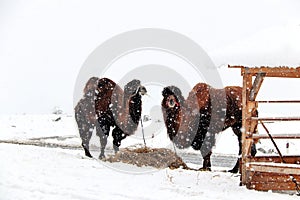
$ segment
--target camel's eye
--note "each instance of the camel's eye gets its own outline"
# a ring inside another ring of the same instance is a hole
[[[173,108],[175,105],[175,101],[172,99],[170,99],[169,103],[169,107]]]
[[[171,108],[175,107],[177,104],[178,106],[178,104],[174,96],[172,96],[168,98],[167,102],[167,106]]]

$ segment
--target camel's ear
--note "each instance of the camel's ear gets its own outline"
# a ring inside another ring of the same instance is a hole
[[[184,101],[184,97],[182,95],[181,91],[178,87],[174,86],[167,86],[169,87],[165,87],[162,92],[162,94],[164,97],[164,98],[169,96],[170,95],[174,95],[176,98],[178,102],[178,103],[182,104]]]
[[[162,92],[162,96],[164,97],[168,96],[170,92],[168,87],[165,87]]]
[[[170,95],[176,95],[172,89],[175,87],[173,86],[167,86],[169,87],[165,87],[162,92],[162,94],[165,98],[166,97]]]

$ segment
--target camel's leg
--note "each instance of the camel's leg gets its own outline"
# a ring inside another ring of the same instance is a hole
[[[125,137],[126,139],[126,136],[122,130],[118,127],[117,126],[113,129],[112,133],[113,139],[113,147],[115,151],[116,154],[119,150],[119,146],[121,145],[121,139],[122,141]]]
[[[100,152],[99,159],[101,159],[105,158],[105,148],[107,144],[107,138],[109,135],[110,130],[110,126],[108,125],[104,122],[102,124],[98,123],[96,127],[96,133],[97,135],[100,139],[100,143],[101,147],[100,148]]]
[[[239,149],[239,154],[238,152],[239,157],[240,157],[240,156],[242,153],[242,134],[240,128],[241,130],[241,125],[236,125],[238,126],[233,126],[232,129],[235,134],[236,135],[238,139]],[[238,158],[238,159],[234,167],[230,170],[229,171],[229,172],[234,173],[238,173],[239,169],[240,158]]]
[[[253,156],[255,156],[257,152],[256,145],[254,142],[251,146],[251,156],[255,157]]]
[[[199,170],[211,171],[211,162],[210,158],[212,153],[212,147],[214,146],[215,142],[215,134],[207,132],[205,138],[203,138],[203,142],[202,145],[200,149],[203,159],[203,167]]]
[[[203,167],[199,169],[201,170],[199,171],[211,171],[211,162],[210,158],[212,153],[211,151],[204,156],[203,157]]]
[[[78,120],[80,121],[77,121],[79,131],[82,142],[82,146],[85,152],[85,155],[88,157],[92,158],[92,155],[90,154],[89,147],[89,142],[91,138],[94,129],[94,125],[92,124],[90,124],[82,120]]]
[[[236,125],[238,126],[233,126],[232,129],[235,134],[236,135],[238,139],[239,149],[239,154],[238,152],[239,157],[242,153],[242,134],[240,128],[241,130],[241,125]],[[234,173],[238,173],[239,169],[240,158],[238,158],[238,159],[234,167],[230,170],[229,171],[229,172]],[[253,143],[251,147],[251,155],[254,156],[255,156],[256,152],[256,145]]]
[[[257,151],[256,147],[256,143],[254,140],[251,146],[251,156],[255,157],[254,156],[256,155]],[[258,133],[258,127],[257,129],[258,124],[257,123],[254,129],[254,133]],[[253,117],[258,117],[258,112],[257,109],[253,115],[255,116]]]

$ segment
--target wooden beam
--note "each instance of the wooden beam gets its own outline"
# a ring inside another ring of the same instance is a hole
[[[300,133],[298,134],[272,134],[272,137],[275,139],[300,139]],[[253,134],[252,137],[254,139],[270,139],[270,137],[266,134]]]
[[[268,101],[264,100],[265,101],[255,101],[258,103],[300,103],[300,100],[272,100]]]
[[[290,175],[284,174],[273,173],[265,172],[253,172],[255,173],[251,173],[249,177],[249,181],[260,182],[266,182],[264,183],[271,182],[286,182],[291,181],[291,179]],[[300,176],[298,175],[294,175],[297,181],[300,181]]]
[[[250,95],[249,100],[251,101],[255,101],[257,95],[261,86],[263,81],[266,74],[267,73],[261,72],[260,72],[257,74],[252,87],[250,91]]]
[[[296,184],[291,181],[283,182],[256,182],[252,181],[247,184],[247,188],[250,189],[254,189],[258,191],[270,191],[268,190],[275,191],[295,191],[296,193],[295,185]]]
[[[251,121],[247,119],[252,118],[251,111],[249,112],[250,107],[249,100],[250,89],[252,88],[252,76],[248,74],[244,74],[243,77],[242,101],[243,106],[242,111],[242,154],[240,170],[241,172],[241,184],[244,185],[246,184],[246,180],[247,176],[246,171],[246,164],[248,161],[250,155],[250,151],[252,143],[252,139],[247,139],[251,126]]]
[[[261,191],[275,190],[280,191],[286,190],[295,191],[296,189],[296,185],[292,180],[290,175],[285,174],[271,173],[261,172],[257,172],[247,171],[248,177],[247,181],[247,185],[246,185],[248,189],[253,189]],[[299,175],[293,175],[293,176],[298,184],[299,183],[300,177]]]
[[[265,162],[266,163],[261,162],[258,162],[254,163],[247,163],[247,170],[257,172],[277,173],[281,174],[285,174],[289,175],[291,174],[300,175],[300,165],[296,164],[275,163]]]
[[[250,116],[251,120],[260,121],[300,121],[300,117],[268,117],[270,118],[265,117],[261,118],[257,117],[251,117]]]
[[[266,77],[275,77],[294,78],[300,78],[300,67],[295,68],[285,67],[255,67],[251,68],[242,66],[228,66],[231,68],[241,68],[242,75],[246,74],[245,73],[255,76],[259,73],[266,73]]]
[[[269,156],[256,156],[249,159],[249,162],[270,162],[281,163],[281,158],[278,156],[271,155]],[[283,156],[283,158],[286,163],[295,164],[300,164],[300,156],[291,155],[285,156]]]

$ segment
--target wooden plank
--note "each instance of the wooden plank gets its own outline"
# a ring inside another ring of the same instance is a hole
[[[262,121],[300,121],[300,117],[265,117],[261,118],[257,117],[251,117],[251,120]]]
[[[293,182],[250,182],[248,183],[247,184],[247,188],[250,189],[254,189],[258,191],[267,191],[271,190],[276,191],[293,190],[296,190],[295,185]]]
[[[300,165],[294,164],[277,163],[273,163],[267,162],[269,163],[256,162],[258,163],[247,163],[247,170],[253,171],[256,172],[263,172],[274,173],[287,174],[291,174],[300,175]]]
[[[242,75],[247,74],[254,76],[258,74],[259,73],[266,73],[266,77],[274,77],[293,78],[300,78],[300,67],[295,68],[283,67],[261,67],[251,68],[240,66],[231,66],[231,68],[241,68],[242,74]]]
[[[248,121],[247,119],[247,134],[246,139],[249,139],[248,136],[250,136],[257,133],[257,129],[258,121],[254,120]],[[248,115],[253,117],[257,117],[257,113],[258,103],[255,101],[248,101],[247,104],[247,109]],[[250,140],[251,139],[253,138],[250,138]]]
[[[296,190],[296,185],[292,180],[293,177],[299,185],[300,176],[299,175],[295,175],[291,176],[290,175],[274,173],[260,172],[247,171],[247,182],[246,187],[249,189],[253,189],[261,191],[275,190],[279,191],[288,190]]]
[[[272,72],[266,73],[266,77],[270,77],[285,78],[300,78],[300,72],[288,72],[284,71],[282,72]]]
[[[254,76],[258,74],[259,73],[266,73],[266,77],[274,77],[293,78],[300,78],[300,67],[293,68],[287,67],[263,67],[265,66],[259,67],[252,67],[252,68],[241,66],[230,66],[230,65],[227,67],[232,68],[240,68],[241,70],[241,74],[243,77],[246,73],[247,74]]]
[[[300,100],[268,100],[270,101],[266,100],[263,100],[259,101],[255,101],[258,103],[300,103]]]
[[[254,157],[249,159],[250,161],[248,162],[270,162],[281,163],[281,158],[278,156],[256,156]],[[300,164],[300,156],[297,156],[292,155],[288,156],[283,156],[283,158],[286,163],[293,164]]]
[[[247,179],[251,182],[279,182],[288,182],[292,181],[292,177],[290,175],[284,174],[273,173],[259,172],[254,172],[249,175],[249,179]],[[300,182],[300,175],[293,175],[293,177],[298,181],[296,182]]]
[[[243,79],[242,102],[243,103],[242,114],[242,154],[240,170],[241,172],[241,184],[244,185],[246,184],[246,177],[247,179],[246,170],[246,164],[248,161],[250,154],[250,150],[252,142],[253,142],[252,139],[247,139],[248,134],[250,129],[250,121],[248,120],[251,116],[251,112],[249,112],[249,99],[250,90],[252,87],[252,76],[247,74],[244,74]]]
[[[272,134],[272,137],[275,139],[300,139],[300,133],[298,134]],[[252,137],[254,139],[270,139],[270,137],[266,134],[253,134]]]
[[[253,84],[251,89],[250,92],[249,100],[252,101],[254,101],[256,98],[260,88],[264,79],[265,73],[263,73],[259,72],[256,77]]]

